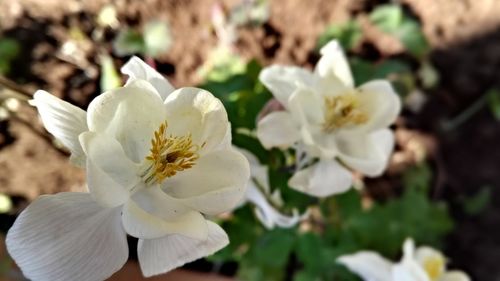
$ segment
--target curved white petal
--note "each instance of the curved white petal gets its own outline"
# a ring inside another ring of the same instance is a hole
[[[34,94],[34,100],[31,101],[31,104],[37,107],[43,123],[47,130],[66,147],[71,151],[71,159],[74,164],[83,167],[85,164],[85,156],[78,140],[79,134],[88,130],[86,119],[86,112],[79,108],[52,95],[45,91],[39,90]]]
[[[336,136],[338,151],[339,149],[339,157],[347,166],[364,174],[370,176],[378,176],[384,171],[387,166],[389,159],[394,147],[394,135],[392,131],[388,129],[382,129],[367,135],[361,135],[357,136],[347,135],[347,136],[340,134]]]
[[[344,53],[341,46],[336,40],[332,40],[320,49],[320,53],[322,56],[316,65],[315,72],[325,79],[332,75],[349,87],[353,87],[354,83],[351,71],[348,63]]]
[[[250,176],[250,171],[248,162],[244,156],[239,152],[232,149],[226,150],[217,150],[199,158],[192,168],[182,171],[162,183],[162,189],[171,196],[180,200],[188,206],[205,214],[213,215],[233,209],[241,200],[245,193],[245,188]]]
[[[268,201],[262,192],[258,188],[254,183],[250,182],[247,188],[246,199],[250,202],[256,205],[257,209],[255,210],[257,218],[261,221],[266,228],[271,229],[277,226],[285,228],[289,228],[294,226],[303,219],[296,211],[292,216],[287,216],[282,214],[273,207]]]
[[[161,96],[164,101],[168,95],[175,90],[173,86],[159,73],[153,68],[137,57],[133,56],[129,61],[122,66],[121,71],[124,74],[129,76],[127,83],[127,85],[136,79],[141,79],[146,80],[153,85]]]
[[[430,247],[426,246],[422,246],[417,248],[415,252],[414,257],[416,261],[427,273],[430,277],[431,280],[436,280],[443,275],[446,270],[446,259],[444,255],[440,252]]]
[[[313,196],[322,197],[326,197],[331,195],[345,192],[352,186],[352,176],[351,172],[344,168],[335,160],[320,160],[319,162],[295,173],[289,181],[289,186],[296,190]]]
[[[138,256],[141,269],[144,276],[148,277],[164,273],[181,266],[187,263],[212,254],[226,246],[229,242],[227,235],[218,225],[210,221],[207,221],[208,229],[208,235],[206,239],[200,240],[189,238],[178,234],[170,235],[161,238],[149,240],[140,239],[138,246]]]
[[[128,249],[126,235],[121,225],[120,216],[120,209],[103,208],[94,201],[88,193],[59,193],[59,194],[42,196],[37,199],[23,211],[9,231],[6,239],[7,249],[27,278],[34,280],[46,280],[57,281],[76,280],[80,281],[95,280],[104,280],[121,268],[128,258]]]
[[[183,136],[191,134],[194,143],[202,146],[198,153],[203,154],[208,153],[212,150],[220,147],[220,143],[224,143],[228,131],[229,125],[227,114],[222,102],[207,91],[202,89],[186,87],[178,89],[169,95],[165,101],[166,116],[168,124],[167,133],[177,136]]]
[[[360,276],[363,280],[368,281],[401,281],[398,279],[392,279],[391,274],[392,263],[381,256],[378,253],[366,251],[362,251],[349,255],[345,255],[338,257],[336,261],[344,265],[351,271],[355,273]]]
[[[401,101],[398,95],[394,90],[390,82],[383,80],[374,80],[364,84],[358,88],[361,97],[360,104],[362,110],[368,113],[369,119],[367,123],[361,125],[356,129],[361,131],[370,132],[376,130],[385,128],[392,124],[395,121],[401,110]]]
[[[106,205],[111,207],[124,204],[128,200],[131,189],[141,180],[137,173],[138,169],[138,165],[131,161],[126,155],[118,141],[106,135],[92,132],[85,132],[80,135],[80,142],[87,156],[87,182],[90,192],[96,200]]]
[[[136,203],[132,199],[125,204],[123,209],[122,220],[124,228],[129,235],[139,238],[146,239],[152,239],[162,237],[169,234],[179,234],[196,239],[205,239],[207,235],[207,227],[205,219],[199,212],[193,211],[184,212],[184,213],[174,218],[167,220],[150,213],[143,209]]]
[[[404,261],[393,266],[392,271],[392,277],[394,281],[431,281],[428,276],[418,264],[413,261]]]
[[[185,205],[184,205],[182,200],[177,199],[170,196],[161,189],[159,185],[146,186],[145,184],[142,186],[138,186],[138,191],[133,194],[132,199],[140,208],[152,215],[165,220],[176,220],[180,216],[193,211],[192,209]]]
[[[469,276],[463,272],[461,271],[449,271],[445,273],[444,273],[442,277],[438,280],[441,281],[469,281],[471,280]]]
[[[393,270],[393,276],[394,280],[409,281],[431,281],[429,277],[422,267],[417,262],[415,259],[415,244],[412,238],[407,238],[403,245],[403,256],[402,260],[398,263],[394,265]]]
[[[286,108],[288,108],[288,101],[290,97],[297,88],[297,87],[304,86],[312,88],[318,84],[319,79],[311,72],[302,68],[291,66],[272,65],[263,69],[259,75],[259,79],[271,92],[276,99]]]
[[[90,131],[109,135],[115,138],[122,146],[127,156],[134,162],[139,163],[149,154],[151,143],[154,133],[165,120],[165,109],[159,95],[149,82],[143,80],[134,80],[125,87],[115,89],[102,94],[94,99],[90,104],[88,110],[87,121]]]
[[[289,97],[289,109],[291,116],[297,120],[303,126],[314,126],[319,127],[324,121],[324,101],[320,95],[314,91],[308,88],[304,88],[300,87]]]
[[[290,147],[296,142],[300,140],[301,135],[298,127],[289,112],[283,111],[279,111],[277,112],[273,112],[267,115],[258,122],[257,127],[257,137],[264,147],[268,149],[273,147],[286,148]]]

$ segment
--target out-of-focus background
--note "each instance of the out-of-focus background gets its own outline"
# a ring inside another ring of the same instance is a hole
[[[398,145],[387,172],[382,178],[365,180],[368,197],[384,202],[401,195],[406,179],[428,182],[427,194],[431,202],[445,202],[452,226],[443,227],[442,247],[453,266],[469,273],[473,280],[487,281],[500,280],[500,86],[500,0],[403,0],[397,1],[341,0],[197,1],[193,0],[95,1],[59,0],[0,0],[0,157],[0,227],[4,235],[20,211],[40,194],[84,190],[85,172],[69,164],[68,155],[44,130],[34,109],[24,103],[35,90],[43,89],[84,109],[93,98],[122,79],[116,72],[131,55],[139,55],[163,74],[177,87],[203,85],[213,90],[215,80],[223,90],[237,86],[220,83],[234,73],[243,73],[252,59],[263,66],[275,63],[313,67],[319,57],[318,48],[331,37],[339,39],[349,55],[358,83],[373,77],[392,79],[402,96],[406,108],[395,126]],[[150,280],[227,280],[237,273],[237,262],[196,261],[182,271]],[[23,280],[3,249],[0,253],[0,280]],[[130,263],[110,280],[140,280],[133,256]],[[303,266],[295,256],[284,270],[292,271]],[[414,205],[414,212],[419,213],[421,205]],[[285,280],[306,280],[287,276]],[[410,209],[412,200],[404,205]],[[428,221],[440,219],[429,216]]]

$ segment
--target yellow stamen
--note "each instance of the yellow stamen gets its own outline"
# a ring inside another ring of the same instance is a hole
[[[365,123],[368,121],[368,117],[366,113],[359,109],[359,98],[353,93],[343,95],[325,98],[325,105],[326,109],[325,114],[325,121],[323,124],[323,129],[325,133],[330,133],[340,128],[344,128]]]
[[[436,281],[441,277],[444,272],[445,268],[445,261],[443,257],[439,256],[431,256],[433,257],[428,257],[423,263],[423,265],[424,269],[429,277],[431,281]]]
[[[196,153],[199,149],[198,145],[193,144],[191,134],[184,136],[167,136],[166,131],[168,124],[166,121],[161,124],[158,130],[154,132],[154,136],[151,142],[150,154],[146,158],[146,167],[142,176],[144,180],[147,184],[151,184],[160,183],[167,178],[174,176],[178,172],[188,169],[194,166],[196,161],[200,156]]]

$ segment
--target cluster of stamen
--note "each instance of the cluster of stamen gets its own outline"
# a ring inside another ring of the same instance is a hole
[[[154,132],[154,137],[151,141],[151,146],[150,153],[146,158],[146,166],[142,175],[142,177],[146,184],[151,184],[160,183],[167,178],[174,176],[178,172],[188,169],[194,166],[196,161],[200,156],[196,153],[199,149],[198,145],[193,144],[191,134],[184,136],[168,136],[166,131],[169,123],[165,122],[161,124],[158,130]]]
[[[340,96],[328,97],[325,98],[325,121],[323,124],[323,132],[330,133],[340,128],[346,128],[350,127],[354,125],[359,125],[364,123],[368,121],[368,117],[366,113],[362,111],[359,107],[359,98],[354,94],[345,94]]]
[[[433,257],[428,257],[423,263],[424,270],[425,270],[430,279],[430,280],[434,281],[439,279],[439,277],[441,277],[444,272],[445,264],[444,258],[439,256],[431,256]]]

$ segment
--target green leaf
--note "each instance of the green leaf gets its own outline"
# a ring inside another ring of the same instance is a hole
[[[113,48],[115,53],[119,56],[124,56],[131,55],[139,53],[141,54],[145,53],[145,44],[144,40],[142,36],[138,31],[127,28],[123,28],[125,29],[120,30],[117,36],[113,42]]]
[[[371,12],[369,16],[370,20],[379,28],[383,31],[387,33],[394,33],[398,31],[401,25],[403,18],[403,13],[401,7],[398,5],[387,4],[385,5],[380,5]]]
[[[384,32],[389,34],[399,39],[404,46],[411,54],[420,59],[424,58],[430,50],[429,45],[423,33],[419,22],[404,13],[402,7],[397,4],[387,4],[385,5],[380,5],[371,12],[369,16],[374,25]]]
[[[107,91],[119,87],[121,84],[121,79],[114,65],[112,58],[106,54],[101,54],[100,57],[100,67],[101,71],[100,82],[100,86],[102,91]]]
[[[264,267],[283,268],[287,263],[295,242],[294,230],[286,229],[274,229],[261,235],[249,251],[249,254],[255,263]]]
[[[497,89],[491,89],[486,93],[487,96],[487,100],[490,110],[495,118],[496,120],[500,121],[500,91]]]
[[[465,212],[470,215],[478,215],[487,208],[491,201],[492,195],[491,188],[489,187],[484,187],[476,194],[468,198],[463,199],[462,201],[464,208]]]
[[[5,74],[9,72],[11,67],[11,62],[19,55],[21,48],[21,46],[18,41],[15,40],[10,38],[1,38],[0,41],[0,74]]]
[[[350,20],[341,24],[333,24],[329,25],[323,33],[319,36],[316,49],[318,50],[332,40],[336,38],[345,50],[349,50],[354,48],[361,42],[362,36],[362,30],[358,22],[354,20]]]
[[[422,163],[418,165],[407,170],[403,175],[403,185],[408,189],[414,189],[419,190],[423,192],[428,192],[429,190],[432,178],[432,171],[430,167],[427,163]]]

